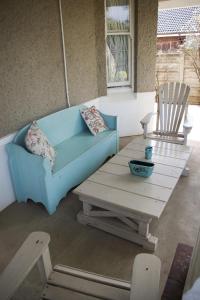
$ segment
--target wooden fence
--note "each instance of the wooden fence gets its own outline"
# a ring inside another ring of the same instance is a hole
[[[190,56],[182,51],[178,51],[176,52],[167,53],[159,52],[157,54],[156,71],[158,83],[161,84],[167,81],[182,81],[189,85],[191,88],[189,100],[190,104],[200,104],[200,83],[192,65],[192,60]]]

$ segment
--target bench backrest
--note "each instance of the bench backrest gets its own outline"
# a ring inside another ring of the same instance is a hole
[[[79,106],[74,106],[70,108],[65,109],[49,115],[37,120],[38,125],[48,138],[49,142],[54,146],[71,137],[87,129],[87,127],[80,114],[80,109],[85,105],[77,105]],[[26,133],[30,126],[29,124],[18,132],[13,141],[15,143],[19,145],[24,146],[24,141]]]

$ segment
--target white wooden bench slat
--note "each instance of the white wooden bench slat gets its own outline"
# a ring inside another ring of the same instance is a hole
[[[96,282],[101,283],[115,287],[118,287],[122,289],[130,290],[130,282],[113,278],[108,277],[94,273],[89,272],[84,270],[84,271],[80,269],[59,264],[54,266],[53,270],[59,272],[70,275],[80,277],[78,278],[83,278]]]
[[[145,145],[144,146],[150,145],[156,148],[162,148],[177,151],[189,153],[191,153],[191,148],[189,146],[176,144],[170,143],[159,141],[152,140],[147,138],[148,139],[141,139],[141,137],[136,137],[130,144],[134,145],[135,144]]]
[[[102,174],[102,172],[97,171],[87,179],[88,181],[93,182],[117,189],[117,190],[121,190],[127,192],[133,193],[133,198],[135,194],[167,202],[172,192],[172,189],[170,189],[143,182],[135,182],[130,174],[127,174],[127,176],[120,176],[107,173]]]
[[[174,86],[173,82],[170,82],[169,87],[169,91],[168,106],[168,113],[167,111],[168,118],[166,131],[169,132],[170,130],[170,126],[172,117],[171,113],[172,109],[173,96],[174,92]]]
[[[154,167],[153,173],[157,173],[158,174],[169,176],[177,178],[179,178],[182,172],[182,169],[178,168],[173,168],[175,167],[163,165],[156,163]],[[129,157],[116,155],[111,160],[110,158],[109,163],[113,163],[125,166],[127,166],[130,159]]]
[[[184,168],[186,163],[186,160],[179,159],[175,158],[161,156],[154,154],[152,156],[152,161],[155,163],[164,164],[162,165],[167,165],[179,168]],[[130,158],[131,159],[145,160],[144,155],[144,153],[132,150],[126,148],[126,149],[121,150],[118,155],[122,156],[126,156]]]
[[[99,198],[102,203],[102,207],[109,210],[111,207],[113,211],[120,211],[122,207],[126,212],[134,213],[135,212],[142,215],[151,216],[155,218],[159,218],[164,208],[166,203],[162,201],[154,200],[151,198],[145,197],[127,192],[118,190],[114,188],[108,187],[89,181],[85,181],[76,189],[76,193],[80,195],[80,196],[84,196],[93,199],[94,205],[98,203]],[[118,207],[118,210],[114,209]]]
[[[88,279],[78,277],[78,276],[61,273],[57,271],[53,271],[48,281],[49,284],[61,287],[82,293],[99,298],[114,300],[130,300],[130,291],[116,287],[88,280]]]
[[[162,105],[163,111],[163,116],[161,113],[161,109],[160,112],[160,118],[162,118],[163,124],[163,131],[166,132],[167,130],[167,124],[168,118],[167,111],[168,113],[167,108],[167,100],[169,97],[169,92],[168,85],[164,85],[164,94],[162,98],[162,101],[160,98],[159,104]]]
[[[164,95],[161,91],[159,88],[159,100],[160,100],[158,104],[159,106],[159,118],[160,116],[159,121],[158,127],[159,126],[161,132],[164,132],[164,127],[163,114],[163,110],[162,101],[164,97]]]
[[[133,268],[132,276],[131,289],[131,300],[146,300],[144,299],[153,300],[159,300],[159,287],[161,262],[156,256],[152,256],[149,254],[141,254],[140,256],[136,256],[134,261]]]
[[[49,300],[102,300],[102,298],[98,298],[93,296],[91,296],[84,294],[78,293],[74,291],[68,290],[70,289],[61,288],[56,286],[50,285],[46,285],[45,290],[44,288],[42,299]]]
[[[132,175],[133,177],[132,176],[133,181],[137,183],[144,182],[151,184],[157,185],[162,187],[173,188],[176,184],[178,179],[176,178],[163,175],[155,173],[153,173],[150,177],[146,178]],[[104,165],[99,169],[99,172],[106,172],[112,174],[123,176],[127,175],[130,176],[130,170],[128,166],[123,166],[115,164],[109,163],[108,163]]]
[[[176,104],[178,100],[178,97],[180,89],[180,84],[181,83],[177,82],[174,87],[174,94],[172,102],[173,103],[175,104],[171,106],[174,106],[172,107],[171,118],[170,131],[172,131],[173,130],[174,122],[176,111]]]
[[[184,97],[186,86],[185,84],[181,84],[181,85],[177,101],[177,103],[173,105],[176,105],[176,111],[175,115],[174,122],[173,126],[172,131],[178,133],[178,130],[177,125],[180,117],[180,113],[182,105],[184,106],[184,108],[185,110],[185,106],[187,99],[188,98],[184,99]],[[185,100],[184,102],[183,104],[183,100]]]
[[[185,110],[188,97],[189,96],[190,88],[191,87],[187,86],[186,85],[185,92],[182,103],[179,115],[179,117],[176,127],[176,131],[177,133],[180,127],[181,123]]]
[[[186,152],[173,150],[164,148],[153,147],[153,153],[156,153],[154,154],[159,155],[167,157],[182,159],[184,160],[188,160],[190,153]],[[144,146],[142,146],[139,144],[129,144],[124,148],[127,149],[134,149],[132,150],[143,152],[144,155]]]
[[[153,140],[158,140],[164,142],[176,144],[178,145],[183,144],[184,140],[183,139],[183,134],[176,134],[179,136],[170,135],[169,137],[168,135],[163,133],[161,136],[159,131],[154,131],[153,133],[149,133],[148,136],[150,138]]]

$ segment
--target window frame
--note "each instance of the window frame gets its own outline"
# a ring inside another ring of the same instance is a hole
[[[128,76],[129,80],[121,82],[118,81],[114,82],[108,82],[108,74],[107,55],[107,48],[106,51],[106,68],[107,86],[108,88],[113,87],[127,86],[131,86],[132,84],[132,69],[133,49],[133,45],[132,40],[133,42],[132,33],[132,0],[128,0],[129,4],[129,31],[122,31],[108,32],[107,30],[107,26],[106,7],[106,1],[108,0],[105,0],[105,33],[106,49],[107,47],[107,37],[110,36],[119,35],[117,36],[124,35],[128,36]]]

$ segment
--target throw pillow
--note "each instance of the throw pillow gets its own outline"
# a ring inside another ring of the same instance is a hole
[[[80,110],[81,115],[83,118],[86,124],[93,135],[95,135],[106,130],[108,130],[108,128],[105,123],[100,113],[96,108],[95,106],[92,106],[88,108],[82,108],[84,109]]]
[[[28,131],[25,138],[25,144],[27,148],[31,153],[39,155],[43,157],[47,157],[49,159],[51,166],[52,167],[53,167],[55,160],[55,152],[54,148],[50,145],[47,138],[40,128],[38,126],[37,122],[35,121],[34,120]]]

